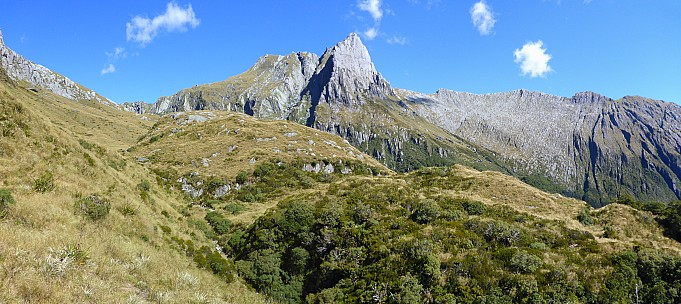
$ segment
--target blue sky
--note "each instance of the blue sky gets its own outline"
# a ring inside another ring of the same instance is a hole
[[[393,86],[428,93],[441,88],[477,93],[490,93],[524,88],[564,96],[589,90],[617,99],[626,95],[637,95],[681,103],[681,0],[522,0],[450,1],[440,0],[254,1],[5,1],[0,12],[0,25],[7,45],[27,58],[56,71],[118,102],[140,100],[154,102],[157,98],[197,84],[219,81],[245,71],[262,55],[309,51],[319,55],[354,31],[359,33],[369,50],[376,67]]]

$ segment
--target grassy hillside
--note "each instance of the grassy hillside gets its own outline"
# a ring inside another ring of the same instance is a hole
[[[128,150],[140,162],[157,174],[159,183],[166,185],[168,189],[183,189],[186,199],[206,208],[227,208],[233,211],[225,213],[229,220],[244,223],[250,223],[288,195],[318,187],[322,187],[332,181],[347,175],[382,175],[393,173],[374,159],[356,149],[339,137],[290,122],[260,120],[241,113],[215,111],[167,115],[160,119],[148,134],[139,139],[139,143]],[[204,211],[196,209],[199,217],[203,217]]]
[[[0,213],[0,302],[59,303],[86,302],[100,303],[123,302],[137,303],[148,302],[190,303],[217,302],[237,303],[260,302],[264,300],[226,272],[221,273],[197,257],[229,267],[232,262],[215,256],[214,245],[197,229],[189,224],[178,211],[185,202],[174,193],[163,191],[149,171],[116,152],[132,144],[137,136],[144,133],[149,123],[134,116],[94,103],[69,101],[46,93],[36,93],[10,81],[0,72]],[[193,251],[178,245],[172,239],[193,239]]]

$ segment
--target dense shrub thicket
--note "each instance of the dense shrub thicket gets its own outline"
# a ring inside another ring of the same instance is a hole
[[[411,175],[406,185],[383,180],[351,178],[331,184],[327,190],[290,198],[247,227],[233,227],[223,245],[226,252],[235,259],[236,269],[251,286],[282,303],[570,303],[635,302],[637,289],[640,303],[675,303],[681,301],[681,259],[676,255],[639,248],[613,254],[603,252],[590,233],[567,228],[562,222],[540,219],[516,212],[507,207],[487,206],[479,202],[459,199],[441,193],[428,191],[428,185],[447,185],[451,188],[470,186],[473,181],[453,175],[445,169],[430,171]],[[594,220],[586,213],[583,222]]]

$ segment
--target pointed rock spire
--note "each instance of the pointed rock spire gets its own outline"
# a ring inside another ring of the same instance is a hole
[[[309,94],[314,108],[320,101],[330,103],[339,102],[347,105],[362,104],[369,99],[383,99],[395,95],[390,85],[375,68],[368,51],[356,33],[351,33],[348,37],[334,46],[326,50],[304,95]]]

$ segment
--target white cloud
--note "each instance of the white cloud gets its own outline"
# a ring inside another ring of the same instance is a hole
[[[369,40],[373,40],[378,34],[378,29],[375,27],[371,27],[373,28],[370,28],[366,31],[363,33],[365,37]]]
[[[363,0],[357,4],[360,10],[366,11],[370,13],[375,22],[379,22],[383,16],[383,12],[381,8],[381,0]]]
[[[394,36],[390,38],[385,41],[390,44],[395,44],[404,45],[408,42],[407,41],[406,37]]]
[[[519,63],[523,75],[530,74],[531,77],[544,77],[547,73],[552,71],[552,68],[547,64],[553,56],[546,54],[546,50],[543,46],[543,42],[539,40],[536,42],[528,42],[520,49],[516,49],[514,53],[514,59],[515,63]]]
[[[110,61],[114,61],[120,59],[124,59],[127,57],[127,53],[123,47],[117,47],[111,52],[105,52]]]
[[[136,41],[143,45],[150,43],[160,31],[175,32],[183,32],[187,30],[187,26],[194,28],[198,26],[200,22],[196,17],[191,5],[188,5],[185,9],[173,2],[169,2],[165,13],[157,16],[152,19],[146,17],[138,16],[133,17],[126,25],[127,41]]]
[[[472,21],[474,25],[478,30],[481,35],[489,35],[491,32],[496,22],[492,9],[488,6],[484,0],[481,0],[473,5],[470,11]]]
[[[113,64],[109,64],[108,66],[101,70],[100,74],[102,75],[111,74],[109,73],[114,73],[116,70],[115,66]]]

